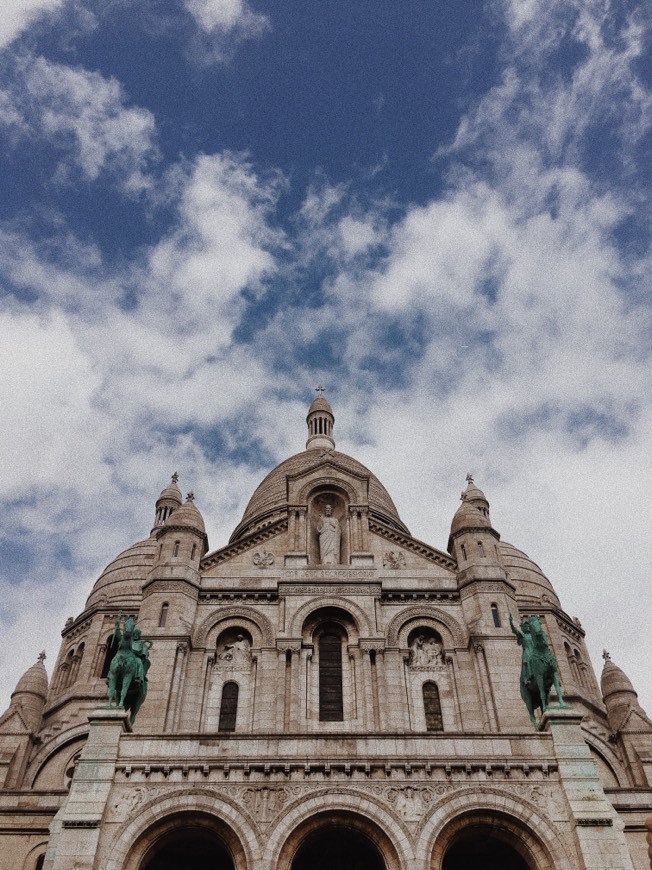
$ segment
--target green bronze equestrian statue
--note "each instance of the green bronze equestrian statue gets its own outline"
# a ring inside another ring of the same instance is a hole
[[[130,711],[130,723],[134,723],[137,714],[145,699],[147,692],[147,672],[150,666],[149,651],[152,645],[151,641],[142,640],[140,629],[135,627],[136,619],[131,615],[125,619],[123,631],[120,627],[122,612],[117,615],[111,646],[117,645],[117,651],[111,660],[107,680],[109,692],[109,708],[116,701],[118,706]]]
[[[548,708],[548,696],[551,688],[554,684],[560,706],[567,706],[563,702],[558,666],[538,616],[529,616],[522,621],[520,628],[516,627],[510,613],[510,624],[512,631],[516,636],[518,643],[522,648],[522,666],[520,680],[520,692],[534,727],[539,728],[534,711],[539,707],[542,712]]]

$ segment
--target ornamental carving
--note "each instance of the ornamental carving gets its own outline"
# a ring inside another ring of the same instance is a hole
[[[252,560],[253,563],[257,568],[262,569],[273,566],[274,562],[274,554],[263,549],[262,551],[258,551],[253,555]]]
[[[281,810],[287,801],[289,796],[288,789],[283,787],[273,788],[263,787],[261,788],[246,788],[242,794],[242,801],[249,812],[257,821],[264,822],[269,821],[277,812]]]
[[[389,803],[393,805],[398,813],[405,822],[419,822],[432,798],[432,791],[428,788],[416,788],[408,786],[401,788],[391,788],[386,791],[385,796]]]
[[[383,567],[393,569],[399,569],[407,567],[404,553],[399,550],[392,550],[384,553],[383,558]]]

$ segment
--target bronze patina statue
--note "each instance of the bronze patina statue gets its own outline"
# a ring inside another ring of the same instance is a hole
[[[554,684],[560,706],[567,706],[563,702],[558,666],[538,616],[529,616],[522,621],[520,628],[516,627],[510,613],[510,626],[519,644],[523,649],[520,682],[520,693],[526,705],[532,723],[537,729],[538,725],[534,712],[538,707],[543,712],[548,706],[548,696],[551,688]]]
[[[147,673],[150,666],[149,651],[153,642],[141,639],[141,630],[135,627],[136,620],[132,615],[125,618],[123,631],[120,626],[122,615],[121,611],[117,617],[111,646],[117,644],[117,651],[111,661],[107,680],[109,691],[109,707],[117,700],[117,705],[130,712],[130,723],[134,723],[137,714],[145,699],[147,692]]]

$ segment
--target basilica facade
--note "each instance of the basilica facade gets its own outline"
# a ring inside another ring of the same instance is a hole
[[[587,654],[581,624],[567,615],[543,570],[493,529],[487,497],[469,477],[443,550],[412,537],[381,482],[357,460],[336,450],[332,407],[320,395],[308,409],[306,449],[281,463],[259,484],[227,545],[210,551],[203,519],[191,493],[184,502],[175,475],[156,502],[152,532],[111,561],[91,590],[84,610],[63,627],[61,648],[50,683],[41,657],[22,677],[0,722],[0,870],[307,870],[461,870],[476,867],[505,870],[642,870],[648,866],[644,821],[652,815],[652,727],[627,676],[607,654],[599,682]],[[520,689],[526,665],[528,624],[539,626],[564,694],[552,689],[549,706],[530,717]],[[107,678],[117,676],[120,657],[134,662],[131,711],[108,705]]]

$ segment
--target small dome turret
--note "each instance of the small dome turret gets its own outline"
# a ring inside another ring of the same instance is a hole
[[[48,691],[48,678],[44,663],[46,657],[45,652],[41,652],[36,663],[25,672],[19,680],[14,691],[11,696],[11,706],[20,708],[25,724],[34,732],[38,730],[41,724],[42,714]]]
[[[191,529],[205,536],[205,526],[203,518],[200,512],[194,503],[194,492],[189,492],[185,503],[175,510],[173,515],[167,519],[165,526],[178,527],[176,528],[185,527]]]
[[[491,522],[489,512],[489,503],[484,494],[475,484],[471,474],[466,474],[467,487],[460,497],[462,502],[455,514],[452,521],[450,534],[451,538],[461,531],[467,529],[491,529]]]
[[[319,394],[313,401],[309,409],[306,420],[308,428],[308,438],[306,444],[306,449],[325,448],[335,449],[335,442],[332,436],[334,421],[334,416],[330,404],[323,396],[323,387],[319,386],[315,389]]]
[[[647,720],[647,716],[639,704],[637,694],[630,680],[621,668],[612,661],[609,653],[605,650],[603,654],[604,664],[601,679],[601,689],[610,725],[614,731],[619,731],[626,725],[632,712],[637,712],[643,719]]]
[[[171,514],[182,505],[182,499],[181,492],[178,486],[179,475],[176,471],[172,476],[170,484],[163,489],[158,498],[156,503],[155,522],[152,530],[152,534],[165,523]]]
[[[189,491],[185,503],[176,509],[167,519],[163,525],[156,533],[156,540],[161,544],[156,562],[165,562],[171,558],[174,561],[188,559],[194,563],[196,553],[200,558],[208,551],[208,540],[202,515],[194,503],[194,493]]]

